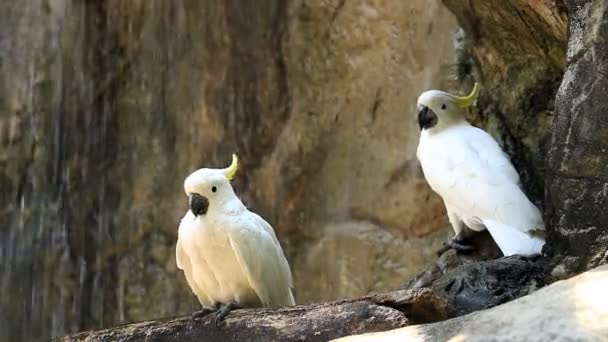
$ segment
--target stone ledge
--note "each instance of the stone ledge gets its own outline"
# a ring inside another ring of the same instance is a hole
[[[349,299],[331,302],[269,309],[251,309],[235,310],[220,325],[216,325],[211,316],[195,320],[189,317],[134,323],[103,330],[85,332],[54,339],[55,342],[82,341],[118,341],[122,342],[141,341],[241,341],[324,341],[349,335],[388,330],[415,324],[435,322],[449,318],[452,311],[446,300],[436,295],[430,289],[402,290],[354,299]]]

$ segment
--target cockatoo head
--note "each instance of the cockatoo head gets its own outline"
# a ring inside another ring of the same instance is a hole
[[[464,120],[463,109],[472,105],[477,97],[479,89],[476,82],[469,96],[464,97],[460,97],[438,90],[430,90],[425,92],[420,95],[417,102],[418,112],[418,123],[421,130],[429,130],[445,128],[457,122]]]
[[[219,208],[226,203],[236,198],[230,182],[238,170],[238,158],[234,153],[232,156],[232,162],[229,167],[222,169],[215,169],[205,168],[197,170],[188,176],[184,182],[184,189],[189,199],[190,210],[196,216],[205,215],[211,207],[215,206]]]

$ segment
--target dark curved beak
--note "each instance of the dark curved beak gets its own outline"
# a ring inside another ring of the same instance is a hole
[[[191,212],[196,216],[198,216],[206,214],[209,206],[209,202],[207,198],[197,193],[193,193],[191,196],[190,201],[189,203]]]
[[[436,114],[426,106],[423,106],[419,109],[418,114],[418,124],[421,130],[433,127],[437,122],[438,119]]]

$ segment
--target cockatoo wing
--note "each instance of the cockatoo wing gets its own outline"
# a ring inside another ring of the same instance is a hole
[[[248,214],[250,214],[252,219],[254,220],[256,224],[263,228],[272,238],[275,243],[280,246],[280,244],[276,235],[271,225],[260,216],[257,214],[253,212],[249,212]]]
[[[285,259],[285,263],[283,264],[285,268],[285,272],[289,273],[290,284],[291,290],[290,294],[291,298],[290,301],[291,305],[295,305],[295,299],[293,293],[293,283],[292,279],[293,279],[290,267],[286,260],[281,246],[279,241],[271,225],[267,222],[260,216],[254,212],[250,212],[253,218],[259,225],[263,227],[268,234],[272,237],[275,243],[281,250],[282,255],[284,260]]]
[[[465,125],[451,128],[446,132],[433,137],[433,142],[418,155],[423,159],[425,177],[431,186],[447,203],[456,208],[461,215],[472,218],[480,223],[497,222],[527,235],[529,230],[540,230],[544,229],[540,212],[527,198],[519,186],[519,177],[508,158],[493,138],[485,132],[472,126]],[[500,246],[504,238],[503,234],[491,234]]]
[[[178,268],[182,270],[190,269],[191,265],[188,256],[185,252],[181,244],[179,239],[178,239],[176,247],[176,263]]]
[[[242,270],[264,306],[274,306],[295,305],[292,292],[293,284],[289,265],[274,234],[270,234],[264,226],[260,224],[255,216],[249,215],[243,215],[234,221],[231,227],[227,227],[230,242]]]

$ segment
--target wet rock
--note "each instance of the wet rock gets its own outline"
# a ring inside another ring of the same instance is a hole
[[[557,278],[567,277],[595,266],[608,262],[608,232],[606,228],[608,199],[608,100],[606,96],[608,87],[608,1],[565,1],[570,17],[568,51],[568,65],[556,98],[556,112],[547,163],[550,172],[547,178],[547,194],[549,225],[549,252],[554,262],[553,276]]]

